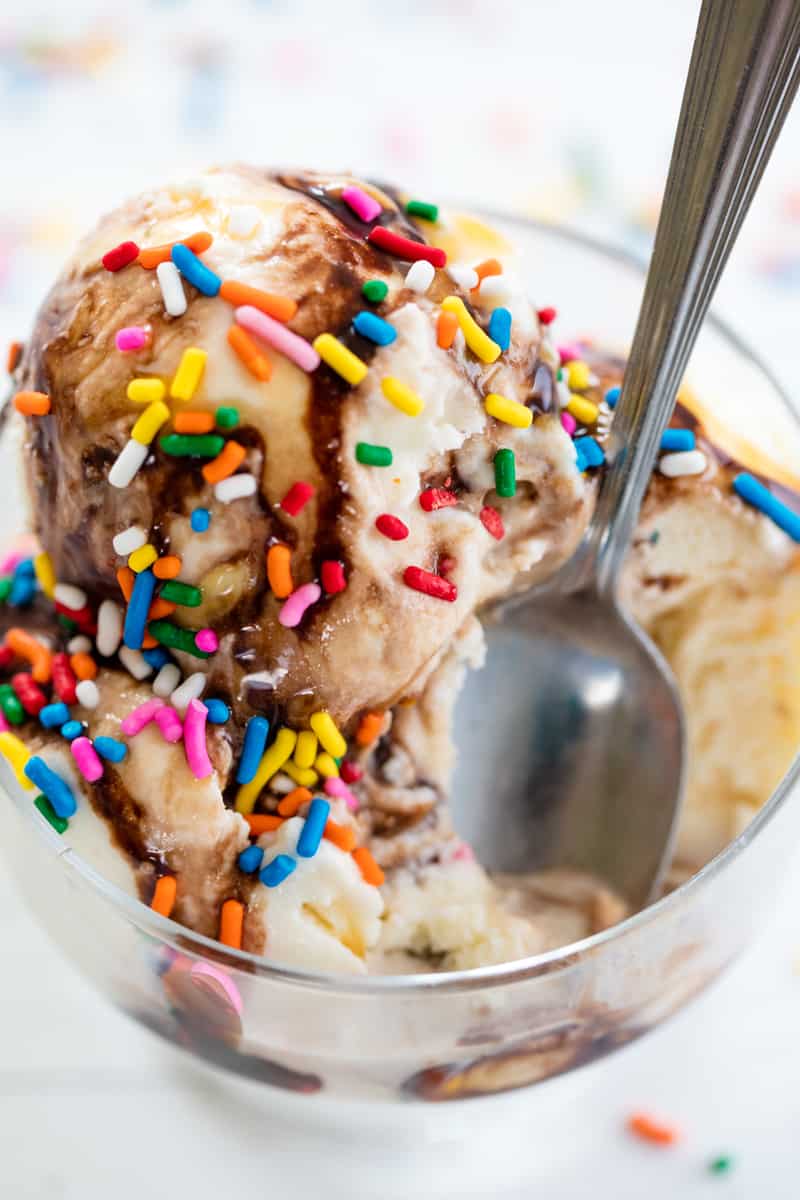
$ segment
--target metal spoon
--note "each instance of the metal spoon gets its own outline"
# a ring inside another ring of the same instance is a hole
[[[685,754],[682,708],[671,673],[657,649],[617,606],[616,583],[685,367],[717,283],[797,89],[800,72],[800,0],[704,0],[700,16],[643,302],[606,453],[608,464],[592,525],[576,555],[543,589],[501,604],[489,621],[487,665],[469,681],[457,713],[459,764],[454,790],[455,822],[488,869],[519,872],[554,866],[580,867],[608,882],[635,907],[646,903],[657,887],[671,853],[684,782]]]

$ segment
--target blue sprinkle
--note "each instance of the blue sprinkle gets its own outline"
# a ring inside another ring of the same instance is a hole
[[[271,888],[277,886],[287,878],[296,868],[296,861],[290,856],[283,854],[279,854],[260,871],[259,878],[264,885]]]
[[[667,452],[676,452],[691,451],[695,449],[696,441],[694,431],[683,429],[666,429],[662,435],[661,444],[661,450]]]
[[[330,803],[316,796],[310,804],[303,828],[297,842],[296,852],[300,857],[309,858],[316,854],[319,847],[330,811]]]
[[[202,293],[208,296],[217,296],[221,286],[221,279],[204,264],[190,248],[181,244],[177,244],[172,247],[171,255],[172,260],[184,278]]]
[[[54,728],[69,721],[69,711],[67,705],[62,702],[58,702],[46,705],[40,710],[39,719],[42,725],[46,728]]]
[[[171,661],[171,657],[167,650],[160,646],[142,651],[142,656],[147,663],[155,670],[159,670],[165,665]]]
[[[32,560],[26,559],[20,562],[15,569],[12,583],[8,598],[8,604],[16,607],[26,606],[33,601],[37,587]]]
[[[32,558],[25,558],[18,563],[15,569],[15,575],[31,578],[35,578],[35,568]]]
[[[210,512],[206,508],[199,507],[194,509],[191,515],[190,522],[192,530],[199,533],[206,532],[210,526],[211,516]]]
[[[614,409],[619,399],[621,392],[621,386],[613,386],[607,390],[604,397],[605,401],[609,408]]]
[[[238,860],[238,864],[241,871],[248,874],[252,874],[259,870],[263,859],[264,853],[263,849],[257,845],[252,845],[240,853]]]
[[[266,718],[259,716],[254,716],[248,720],[245,732],[242,750],[236,777],[237,784],[249,784],[255,776],[257,769],[265,748],[270,726]]]
[[[226,723],[230,716],[230,709],[220,698],[210,698],[203,701],[207,709],[207,722],[217,725]]]
[[[123,760],[127,754],[128,748],[126,744],[112,737],[104,736],[94,738],[93,743],[97,752],[102,758],[115,763]]]
[[[359,334],[380,346],[385,346],[395,342],[397,335],[395,328],[376,314],[368,311],[360,311],[353,319],[353,326]]]
[[[800,543],[800,516],[783,503],[752,475],[748,473],[741,473],[733,480],[733,488],[742,499],[765,514],[795,541]]]
[[[73,816],[77,810],[77,805],[69,785],[62,779],[38,756],[32,756],[25,765],[24,774],[47,798],[58,816],[67,819]]]
[[[123,636],[124,644],[131,649],[141,650],[149,612],[155,590],[156,580],[150,569],[140,572],[136,575],[130,600],[126,611]]]
[[[589,468],[601,466],[605,461],[605,456],[603,450],[594,438],[589,436],[583,436],[575,441],[578,469],[581,473]]]
[[[508,350],[510,343],[512,316],[510,311],[504,307],[497,307],[492,312],[488,327],[488,335],[504,352]]]
[[[80,736],[84,731],[83,725],[79,720],[72,719],[64,723],[61,727],[60,731],[63,737],[70,741]]]

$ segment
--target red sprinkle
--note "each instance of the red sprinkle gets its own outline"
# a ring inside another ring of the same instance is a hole
[[[457,597],[457,588],[455,584],[437,575],[416,566],[407,566],[403,574],[403,579],[408,587],[438,599],[449,602],[455,601]]]
[[[294,516],[298,515],[315,493],[315,488],[311,484],[304,482],[296,482],[289,490],[280,503],[280,507],[289,515]]]
[[[553,307],[545,307],[537,311],[538,318],[541,324],[545,325],[549,325],[557,318],[557,310]]]
[[[429,512],[436,511],[440,509],[453,506],[458,504],[458,497],[446,488],[438,488],[432,487],[426,489],[420,494],[419,501],[420,505],[424,511]]]
[[[4,670],[10,666],[16,656],[13,650],[7,645],[3,644],[0,648],[0,670]]]
[[[441,249],[423,244],[401,236],[382,226],[377,226],[370,231],[366,240],[395,257],[408,261],[424,260],[430,262],[435,268],[441,268],[445,266],[447,259],[446,253]]]
[[[483,507],[479,515],[482,523],[491,536],[499,541],[502,540],[505,534],[504,526],[501,515],[494,507],[488,505]]]
[[[380,533],[391,540],[398,541],[406,539],[409,534],[409,530],[402,520],[388,513],[385,513],[378,516],[375,521],[375,524]]]
[[[362,768],[354,762],[345,759],[340,765],[340,776],[346,784],[356,783],[362,778],[363,774]]]
[[[37,716],[41,710],[48,702],[44,693],[33,679],[31,673],[21,672],[12,676],[11,683],[17,696],[28,715]]]
[[[347,584],[343,564],[336,560],[326,560],[321,565],[321,580],[324,591],[329,595],[333,595],[345,590]]]
[[[106,253],[102,258],[102,264],[108,271],[115,272],[125,267],[137,259],[140,251],[138,245],[132,241],[125,241]]]
[[[77,699],[76,692],[77,679],[69,663],[69,656],[63,651],[52,656],[52,675],[53,687],[59,700],[68,705],[76,703]]]

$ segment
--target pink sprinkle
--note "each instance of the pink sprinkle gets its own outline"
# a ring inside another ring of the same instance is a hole
[[[344,566],[339,560],[326,560],[321,565],[320,570],[322,585],[327,595],[337,594],[347,587]]]
[[[82,736],[73,740],[70,745],[72,754],[81,773],[88,782],[93,782],[101,778],[104,772],[103,765],[92,744],[88,737]]]
[[[320,599],[321,591],[320,586],[314,583],[309,583],[298,588],[290,595],[281,608],[278,617],[279,622],[286,628],[293,628],[299,625],[307,609]]]
[[[206,726],[207,710],[206,706],[196,699],[192,699],[189,704],[184,723],[184,744],[187,762],[193,775],[198,779],[205,779],[213,773],[213,767],[207,753],[206,740]]]
[[[154,720],[166,741],[170,743],[177,743],[183,735],[183,725],[179,715],[173,707],[165,704],[155,712]]]
[[[24,551],[19,550],[15,550],[8,553],[0,563],[0,574],[5,574],[13,572],[18,565],[27,556]]]
[[[235,309],[235,318],[238,324],[285,356],[306,372],[313,372],[320,363],[320,356],[309,342],[288,330],[284,325],[253,306],[247,305]]]
[[[209,628],[204,628],[195,635],[195,644],[199,650],[208,653],[212,653],[216,652],[219,646],[219,639],[213,629]]]
[[[372,197],[356,186],[349,186],[342,189],[341,197],[363,222],[370,222],[377,218],[382,211],[382,206]]]
[[[122,720],[120,727],[121,732],[126,736],[135,736],[140,733],[143,728],[153,720],[157,711],[164,706],[164,701],[156,696],[138,706]]]
[[[351,811],[357,811],[359,807],[359,802],[341,778],[331,777],[325,780],[324,786],[324,790],[327,795],[338,799],[342,799]]]
[[[569,412],[562,412],[560,418],[562,426],[571,437],[574,434],[577,427],[577,423],[574,417]]]
[[[357,764],[348,760],[344,760],[340,766],[340,775],[346,784],[358,782],[362,777],[363,773],[362,768]]]
[[[120,329],[115,336],[115,344],[117,349],[122,352],[129,352],[139,350],[148,344],[150,336],[150,327],[131,326]]]
[[[202,961],[195,961],[189,970],[192,980],[212,980],[222,991],[231,1004],[237,1014],[241,1016],[244,1007],[240,993],[234,982],[225,972],[209,963]]]
[[[0,711],[0,732],[7,732],[11,730],[11,727],[4,714]]]
[[[471,847],[467,843],[462,842],[453,853],[451,857],[453,861],[475,861],[475,855]]]
[[[316,492],[314,486],[306,482],[299,481],[293,484],[280,503],[281,509],[291,516],[297,516]]]
[[[556,347],[560,358],[561,365],[564,365],[572,361],[580,359],[581,355],[580,349],[573,344],[566,344]]]

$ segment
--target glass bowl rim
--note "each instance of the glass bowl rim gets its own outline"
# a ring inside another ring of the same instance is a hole
[[[177,950],[197,954],[218,964],[286,984],[326,992],[381,996],[419,992],[466,992],[513,983],[573,965],[574,961],[635,930],[643,928],[695,892],[702,890],[731,862],[738,858],[782,807],[800,777],[800,751],[776,788],[742,833],[675,890],[609,928],[555,949],[509,962],[462,970],[393,975],[354,976],[294,969],[247,951],[232,949],[156,913],[138,899],[105,878],[71,848],[65,847],[59,835],[42,820],[34,806],[21,801],[29,797],[14,781],[8,764],[0,756],[0,774],[7,782],[4,789],[22,815],[69,869],[145,934]],[[633,252],[567,226],[477,206],[469,211],[496,223],[532,231],[588,251],[644,277],[647,263]],[[726,343],[757,370],[789,412],[800,421],[800,415],[774,373],[728,323],[711,312],[705,320]]]

